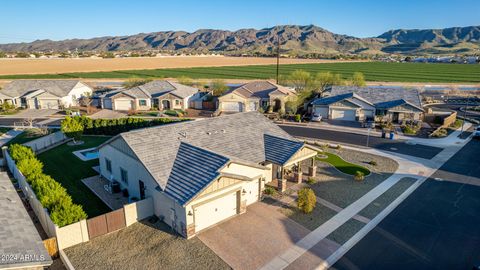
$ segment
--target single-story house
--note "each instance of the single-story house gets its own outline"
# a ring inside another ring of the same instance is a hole
[[[130,197],[140,199],[153,197],[155,214],[179,233],[188,238],[218,223],[247,211],[247,206],[260,200],[265,184],[269,183],[285,191],[287,179],[291,180],[292,171],[298,172],[293,177],[293,181],[301,181],[302,172],[297,168],[308,166],[309,176],[316,173],[314,158],[317,153],[315,149],[294,138],[266,118],[260,112],[246,112],[212,118],[183,122],[122,133],[99,146],[100,173],[103,178],[120,183],[121,189],[127,189]]]
[[[310,104],[312,112],[321,115],[323,119],[328,119],[350,121],[364,121],[369,120],[384,121],[389,120],[393,122],[398,122],[404,119],[423,120],[424,111],[422,107],[421,100],[417,89],[397,88],[360,87],[340,86],[333,86],[330,91],[326,93],[326,96],[313,100]]]
[[[15,80],[6,85],[4,89],[0,90],[0,103],[6,102],[18,107],[22,107],[32,109],[57,109],[66,108],[74,106],[78,106],[82,97],[89,96],[91,95],[93,91],[91,87],[81,81],[75,80]]]
[[[102,103],[101,101],[102,108],[123,111],[134,110],[143,111],[155,109],[160,110],[178,109],[183,110],[188,109],[190,100],[198,96],[200,91],[196,88],[164,80],[155,80],[145,84],[128,89],[122,88],[107,93],[101,96]]]
[[[290,88],[278,85],[268,81],[254,81],[241,85],[226,92],[225,94],[218,98],[219,104],[219,110],[223,112],[237,112],[256,111],[260,108],[267,110],[270,105],[274,112],[285,110],[285,104],[286,102],[295,98],[296,94],[294,90]]]

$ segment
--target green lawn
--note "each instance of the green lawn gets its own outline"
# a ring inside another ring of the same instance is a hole
[[[351,77],[354,72],[363,72],[367,81],[404,82],[469,82],[476,83],[480,82],[480,65],[452,64],[401,63],[369,62],[362,63],[329,63],[295,64],[281,65],[279,70],[281,75],[286,75],[291,73],[292,71],[302,69],[314,73],[328,71],[341,74],[345,78]],[[183,76],[190,77],[196,79],[200,78],[209,79],[217,78],[222,79],[268,79],[275,78],[276,70],[276,65],[256,65],[254,66],[235,66],[213,67],[181,68],[145,70],[135,70],[100,72],[72,73],[48,74],[20,75],[8,75],[0,76],[0,79],[41,79],[54,78],[58,79],[67,78],[177,78]]]
[[[91,167],[98,165],[98,160],[82,161],[72,153],[74,151],[94,147],[99,145],[109,139],[109,137],[102,137],[86,136],[82,138],[84,144],[76,146],[71,146],[64,144],[42,153],[37,156],[44,164],[44,172],[51,176],[65,187],[75,203],[82,205],[84,210],[90,218],[111,211],[102,201],[83,184],[80,180],[87,177],[93,176],[97,174]]]
[[[322,153],[322,154],[327,156],[327,158],[323,158],[317,157],[317,160],[328,163],[335,167],[336,168],[340,171],[346,174],[353,175],[358,171],[362,172],[365,176],[370,174],[370,170],[362,166],[347,162],[340,157],[334,154],[327,152]]]

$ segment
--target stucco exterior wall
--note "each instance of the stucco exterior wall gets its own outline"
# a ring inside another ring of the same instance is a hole
[[[61,98],[61,104],[67,108],[69,107],[78,105],[79,98],[88,94],[92,95],[93,89],[88,86],[80,82],[67,94],[69,95],[66,96]]]

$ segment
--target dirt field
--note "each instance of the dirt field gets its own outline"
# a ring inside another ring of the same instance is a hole
[[[216,66],[230,66],[257,65],[276,64],[276,58],[236,57],[208,56],[203,57],[199,56],[172,56],[170,57],[152,57],[101,59],[84,58],[74,59],[0,59],[0,75],[31,74],[63,73],[76,72],[110,71],[119,70],[148,69],[173,68],[199,67]],[[281,64],[316,63],[326,63],[343,62],[336,60],[297,59],[296,59],[281,59]]]

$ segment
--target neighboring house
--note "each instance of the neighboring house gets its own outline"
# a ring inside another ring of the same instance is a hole
[[[317,151],[292,137],[258,112],[247,112],[213,118],[171,124],[123,133],[114,137],[99,147],[100,173],[106,179],[119,182],[122,188],[128,190],[129,196],[139,199],[153,197],[155,214],[179,233],[188,238],[207,228],[227,219],[245,212],[247,206],[259,201],[266,183],[273,184],[284,191],[292,167],[297,168],[303,160],[303,166],[308,166],[309,175],[314,175],[316,171],[314,161]]]
[[[397,122],[404,119],[421,120],[423,119],[424,112],[419,94],[417,89],[395,88],[359,87],[337,86],[333,86],[326,97],[316,99],[310,103],[311,110],[317,114],[321,115],[324,119],[341,120],[347,121],[386,120]]]
[[[218,98],[219,104],[219,110],[223,112],[237,112],[256,111],[260,108],[267,110],[270,105],[273,112],[277,112],[281,110],[285,110],[285,104],[286,102],[295,98],[296,94],[293,89],[278,85],[268,81],[254,81],[242,85],[226,92],[225,94]]]
[[[155,80],[139,86],[128,89],[123,88],[112,91],[101,96],[102,102],[102,108],[121,111],[136,110],[142,111],[155,109],[160,110],[178,109],[183,110],[188,109],[190,100],[196,98],[199,94],[199,90],[196,88],[164,80]]]
[[[12,104],[16,107],[22,107],[32,109],[60,109],[74,106],[78,106],[81,98],[86,96],[90,96],[93,91],[91,87],[77,80],[16,80],[6,85],[4,89],[0,90],[0,103],[6,102]]]

